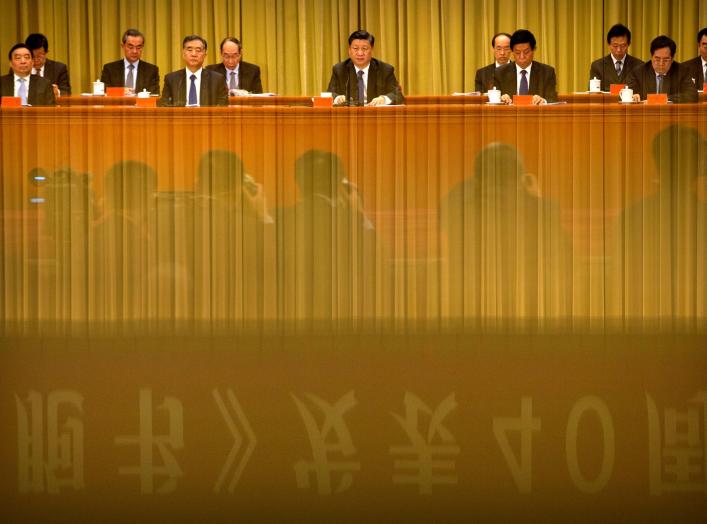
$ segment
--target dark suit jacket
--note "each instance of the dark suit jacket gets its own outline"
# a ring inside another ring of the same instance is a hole
[[[30,80],[27,103],[32,106],[54,106],[56,103],[54,93],[51,82],[47,79],[36,75],[31,75]],[[14,74],[9,74],[0,77],[0,96],[14,97]]]
[[[201,75],[200,100],[200,106],[228,106],[228,90],[227,90],[224,76],[216,72],[204,68]],[[159,101],[159,106],[186,106],[187,100],[187,82],[185,69],[181,69],[165,76],[164,86],[161,97]]]
[[[536,94],[542,97],[548,102],[557,102],[556,76],[554,68],[539,62],[533,60],[532,64],[529,85],[529,94],[533,95]],[[516,64],[512,62],[495,69],[494,80],[496,86],[502,93],[512,96],[517,94],[517,85]]]
[[[601,80],[601,87],[602,91],[610,91],[610,84],[626,84],[628,76],[632,70],[643,64],[643,61],[627,54],[622,61],[623,63],[622,71],[620,76],[616,74],[615,65],[610,54],[595,61],[591,65],[589,75],[589,79],[597,78]]]
[[[700,56],[696,57],[680,64],[687,69],[687,73],[690,78],[692,78],[695,85],[698,90],[701,90],[703,85],[705,82],[704,73],[704,69],[702,65],[702,60]]]
[[[404,104],[404,98],[392,66],[373,58],[370,63],[367,86],[367,100],[370,101],[374,98],[384,95],[390,99],[392,104]],[[347,100],[358,101],[357,79],[354,66],[350,58],[333,66],[332,73],[328,88],[334,98],[340,95],[345,95]]]
[[[141,60],[140,60],[135,81],[135,93],[140,92],[146,89],[150,92],[158,95],[160,91],[159,72],[159,67]],[[105,64],[103,67],[101,75],[101,81],[104,82],[106,87],[124,87],[125,81],[125,64],[123,59],[117,61]]]
[[[260,69],[257,65],[245,62],[240,62],[238,74],[239,82],[239,88],[249,92],[259,94],[263,92],[263,90],[260,75]],[[208,65],[206,69],[219,73],[226,78],[226,84],[228,84],[227,71],[223,63]]]
[[[479,92],[483,93],[487,92],[490,88],[494,86],[494,75],[496,68],[495,62],[477,70],[475,77],[475,90]]]
[[[697,102],[697,90],[693,82],[688,69],[677,62],[673,62],[664,79],[662,92],[668,94],[668,99],[675,103],[692,103]],[[629,75],[627,84],[634,92],[634,94],[639,94],[642,100],[646,99],[648,93],[656,93],[656,75],[650,60],[643,65],[633,70]]]

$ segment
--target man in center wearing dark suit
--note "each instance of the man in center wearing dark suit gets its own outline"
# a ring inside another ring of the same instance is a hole
[[[243,96],[252,93],[259,94],[263,92],[259,66],[241,60],[242,54],[242,46],[239,40],[234,37],[226,37],[221,43],[220,48],[222,59],[222,63],[209,65],[206,69],[220,73],[225,77],[228,90],[234,94],[239,96]]]
[[[187,67],[166,75],[162,95],[159,101],[159,106],[228,106],[228,93],[225,77],[219,73],[202,68],[207,54],[207,41],[200,36],[196,35],[188,35],[183,40],[182,55]]]
[[[511,55],[510,39],[511,35],[507,33],[498,33],[492,37],[492,47],[494,54],[495,61],[491,64],[481,68],[476,71],[475,80],[475,90],[479,92],[484,93],[494,86],[494,75],[496,68],[509,63]]]
[[[155,94],[159,94],[159,70],[157,66],[141,60],[142,53],[144,46],[144,35],[136,29],[129,29],[123,34],[121,47],[125,58],[104,65],[101,76],[101,81],[108,87],[124,87],[128,89],[128,93],[137,93],[145,90]]]
[[[55,106],[55,97],[53,88],[49,80],[39,76],[31,74],[33,63],[32,51],[23,43],[18,43],[13,46],[8,54],[11,70],[9,74],[0,77],[0,97],[21,97],[23,105],[38,106]]]
[[[626,84],[629,73],[635,68],[642,65],[642,61],[626,53],[631,42],[631,33],[627,26],[620,24],[615,24],[608,32],[606,38],[610,53],[602,58],[598,59],[591,64],[589,76],[590,80],[596,78],[601,80],[601,90],[608,92],[611,84]]]
[[[650,45],[651,59],[641,66],[633,70],[629,75],[627,82],[628,87],[633,90],[633,98],[636,103],[647,99],[648,94],[667,94],[668,100],[674,103],[694,103],[698,101],[697,89],[690,75],[689,69],[675,61],[676,44],[669,36],[662,35],[653,39]]]
[[[510,42],[515,61],[500,67],[495,70],[494,78],[495,86],[502,92],[501,101],[507,104],[511,104],[513,95],[532,95],[532,105],[538,105],[557,101],[556,75],[553,67],[544,64],[533,60],[534,51],[536,47],[536,39],[530,31],[521,29],[514,32]]]
[[[372,57],[375,39],[373,35],[364,30],[357,30],[350,35],[348,41],[349,45],[348,50],[349,58],[333,67],[332,74],[327,91],[332,92],[334,106],[346,103],[373,106],[380,105],[401,104],[405,102],[394,72],[394,67]]]

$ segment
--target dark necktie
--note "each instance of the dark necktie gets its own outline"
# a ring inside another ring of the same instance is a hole
[[[527,71],[523,69],[521,71],[521,78],[518,95],[527,95],[529,90],[528,87],[527,75]]]
[[[236,79],[236,75],[235,71],[231,71],[230,77],[229,88],[229,89],[234,90],[238,88],[237,86]]]
[[[195,81],[196,79],[196,75],[192,74],[190,77],[191,82],[190,85],[188,97],[188,105],[197,105],[197,98],[196,85]]]
[[[128,67],[128,72],[125,87],[132,89],[134,89],[134,76],[133,74],[134,66],[135,65],[131,64]]]
[[[657,85],[656,89],[656,93],[662,93],[664,75],[658,75],[657,78],[657,82],[656,80]]]
[[[358,100],[360,104],[364,104],[365,102],[365,86],[363,78],[364,72],[360,69],[357,74],[358,76]]]
[[[616,73],[619,78],[621,76],[622,68],[622,61],[617,61],[615,65],[616,69]]]

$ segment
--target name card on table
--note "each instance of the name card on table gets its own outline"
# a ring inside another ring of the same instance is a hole
[[[525,106],[532,105],[532,103],[533,95],[513,95],[513,104],[519,106]]]
[[[610,94],[615,95],[619,95],[619,93],[625,86],[626,88],[626,84],[610,84]]]
[[[653,93],[647,95],[647,103],[651,105],[662,105],[668,103],[668,98],[667,94],[663,93]]]
[[[21,107],[21,98],[19,97],[2,97],[0,100],[0,106],[4,108],[13,107]]]
[[[112,97],[121,97],[125,96],[125,88],[123,87],[107,87],[106,90],[106,95]]]

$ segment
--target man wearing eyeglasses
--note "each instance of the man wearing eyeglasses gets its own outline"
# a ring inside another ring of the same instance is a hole
[[[533,60],[534,53],[536,46],[536,39],[530,31],[521,28],[513,33],[510,43],[515,62],[507,64],[496,69],[494,75],[494,82],[497,89],[502,91],[501,101],[507,104],[511,104],[513,95],[532,95],[532,105],[539,105],[557,101],[556,75],[553,67]]]
[[[101,81],[108,87],[126,87],[126,94],[136,93],[146,90],[151,93],[159,94],[159,70],[157,66],[141,60],[142,53],[144,46],[144,35],[136,29],[129,29],[123,34],[121,47],[125,58],[104,65],[101,76]]]
[[[664,93],[668,95],[668,100],[675,103],[692,103],[697,102],[697,90],[690,76],[688,68],[682,66],[673,59],[676,51],[676,44],[669,36],[661,35],[652,40],[650,47],[651,60],[633,70],[629,75],[627,84],[634,92],[633,97],[634,101],[638,102],[646,99],[648,94],[659,93]]]
[[[609,92],[611,84],[626,84],[629,73],[635,68],[643,64],[642,61],[628,54],[627,52],[631,42],[631,33],[628,27],[621,24],[616,24],[609,29],[606,38],[610,53],[604,57],[594,61],[591,65],[589,75],[590,80],[596,78],[601,80],[601,90]]]
[[[196,35],[188,35],[183,40],[182,56],[186,65],[185,69],[181,69],[166,75],[162,95],[159,101],[159,106],[228,106],[228,91],[225,77],[220,73],[202,68],[207,54],[207,41],[200,36]]]
[[[220,48],[222,59],[222,63],[209,65],[206,68],[224,75],[229,93],[239,96],[243,96],[252,93],[259,94],[263,92],[260,74],[260,67],[254,64],[248,63],[241,60],[242,54],[242,46],[240,41],[234,37],[226,37],[221,43]]]

